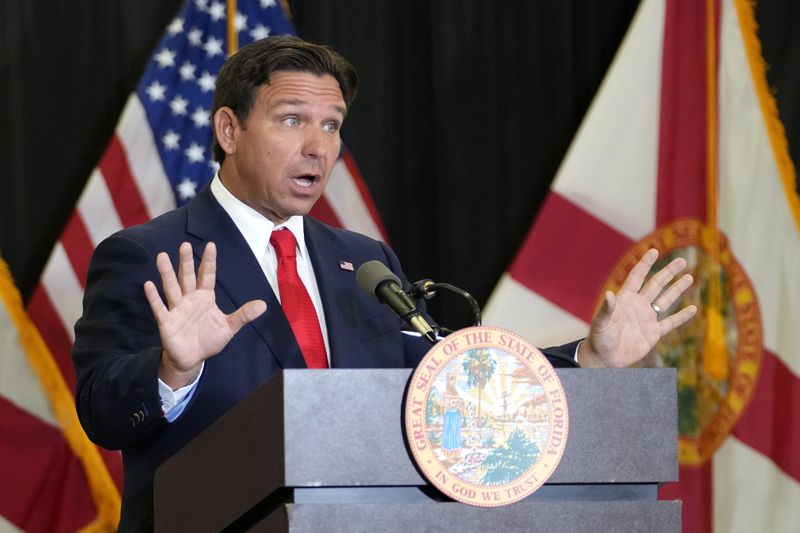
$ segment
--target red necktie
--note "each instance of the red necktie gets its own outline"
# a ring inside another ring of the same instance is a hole
[[[317,314],[311,299],[304,285],[297,272],[296,257],[296,239],[290,230],[277,230],[272,232],[270,242],[276,251],[278,259],[277,275],[281,304],[300,347],[308,368],[328,368],[327,357]]]

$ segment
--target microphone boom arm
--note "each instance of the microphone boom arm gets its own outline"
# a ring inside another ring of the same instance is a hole
[[[423,279],[412,284],[412,288],[408,293],[417,298],[423,298],[428,301],[435,296],[437,289],[444,289],[460,296],[467,300],[471,308],[473,317],[473,326],[480,326],[482,321],[481,314],[481,310],[475,298],[469,293],[449,283],[438,283],[428,279]]]

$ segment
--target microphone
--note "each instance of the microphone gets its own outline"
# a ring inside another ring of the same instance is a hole
[[[368,294],[375,300],[388,306],[403,320],[432,343],[437,342],[433,329],[417,308],[416,304],[401,287],[400,279],[380,261],[372,260],[361,265],[356,273],[356,280],[360,288]]]

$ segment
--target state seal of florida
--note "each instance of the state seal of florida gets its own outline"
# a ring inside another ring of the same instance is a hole
[[[405,432],[415,461],[428,480],[443,493],[458,501],[475,506],[494,507],[519,501],[537,490],[551,475],[561,459],[568,438],[569,416],[564,389],[554,369],[541,352],[525,339],[510,331],[494,327],[472,327],[453,333],[432,348],[413,373],[406,398],[405,413]]]
[[[761,314],[756,292],[744,269],[735,258],[724,234],[693,219],[678,219],[660,228],[637,243],[620,260],[607,281],[603,290],[618,290],[631,267],[648,248],[658,248],[662,259],[654,266],[654,272],[676,257],[687,259],[687,271],[693,274],[696,283],[672,307],[678,308],[690,303],[698,306],[698,315],[685,326],[667,333],[639,365],[677,368],[679,448],[679,461],[681,465],[699,466],[707,462],[729,435],[753,395],[760,372],[763,355],[763,340]]]

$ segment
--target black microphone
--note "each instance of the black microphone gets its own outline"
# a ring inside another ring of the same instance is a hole
[[[403,320],[432,343],[437,342],[433,329],[417,308],[416,304],[401,287],[400,279],[380,261],[372,260],[361,265],[356,273],[356,280],[360,288],[378,302],[386,304]]]

